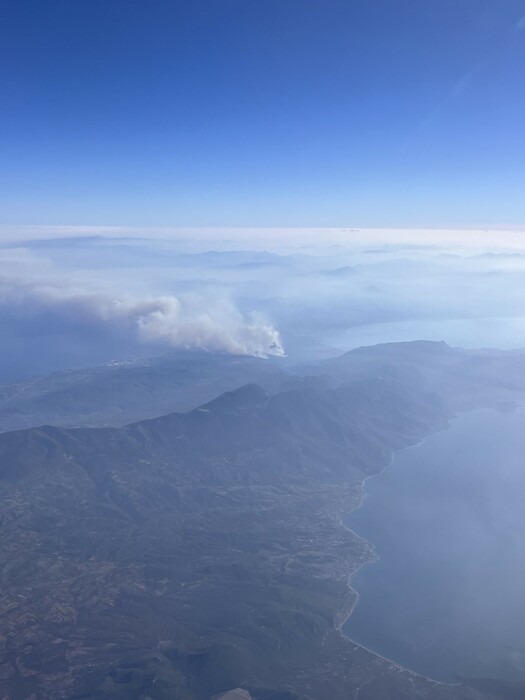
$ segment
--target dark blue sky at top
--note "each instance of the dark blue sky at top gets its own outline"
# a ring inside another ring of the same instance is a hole
[[[100,0],[0,0],[0,201],[1,223],[127,225],[411,226],[525,224],[525,0]]]

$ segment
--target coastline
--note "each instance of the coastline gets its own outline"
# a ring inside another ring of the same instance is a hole
[[[389,468],[397,455],[405,450],[416,447],[437,433],[450,430],[457,421],[467,414],[478,413],[514,413],[524,408],[524,402],[514,401],[511,409],[502,411],[500,405],[484,406],[479,406],[456,412],[449,416],[446,425],[439,429],[430,431],[419,440],[398,450],[393,451],[388,461],[381,470],[364,478],[360,483],[362,491],[361,498],[357,506],[340,515],[339,522],[340,526],[368,544],[372,554],[366,561],[362,561],[348,577],[348,586],[353,596],[353,603],[347,615],[338,625],[338,629],[342,637],[346,639],[356,646],[361,648],[385,660],[394,666],[416,675],[440,686],[453,687],[461,687],[465,685],[460,681],[456,682],[451,680],[438,680],[426,674],[416,671],[385,656],[362,644],[343,632],[344,627],[355,610],[360,598],[359,592],[352,584],[352,580],[363,567],[379,559],[375,548],[375,544],[353,530],[344,520],[346,516],[359,510],[362,506],[367,495],[366,486],[368,479],[379,477]],[[460,678],[462,674],[458,674],[455,678]]]
[[[355,508],[338,515],[339,526],[351,533],[353,537],[360,539],[369,545],[372,556],[368,559],[361,562],[348,577],[347,585],[353,596],[353,602],[347,614],[335,628],[343,640],[386,662],[392,667],[416,677],[423,679],[436,686],[455,687],[461,687],[461,683],[444,682],[418,672],[391,659],[371,649],[351,638],[343,632],[343,628],[350,618],[359,602],[360,594],[352,585],[352,578],[363,568],[378,560],[378,556],[375,552],[375,544],[367,540],[356,532],[343,521],[346,516],[359,510],[362,506],[367,495],[366,490],[366,482],[382,475],[392,464],[396,455],[408,449],[414,448],[425,441],[429,437],[439,432],[449,430],[453,421],[461,414],[454,414],[448,418],[444,426],[430,432],[417,441],[392,452],[386,464],[375,474],[370,474],[357,483],[361,489],[361,499]]]
[[[396,668],[406,671],[439,686],[455,688],[464,687],[464,683],[459,680],[439,680],[404,665],[362,644],[343,632],[344,627],[355,610],[360,598],[360,593],[352,584],[352,580],[356,575],[365,566],[380,559],[376,552],[375,544],[356,532],[345,522],[345,518],[361,508],[367,496],[366,483],[369,479],[381,476],[392,464],[397,455],[405,450],[416,447],[437,433],[450,430],[457,421],[467,414],[478,413],[513,413],[524,408],[524,402],[513,402],[512,410],[502,411],[500,406],[480,406],[457,412],[449,416],[446,425],[439,429],[430,431],[418,441],[392,452],[390,458],[383,468],[375,474],[369,475],[359,482],[361,489],[361,497],[357,506],[339,515],[339,526],[348,531],[355,537],[367,543],[370,548],[371,555],[357,566],[348,577],[348,586],[353,598],[353,602],[346,617],[340,621],[337,628],[342,637],[354,645],[384,660]],[[454,679],[460,679],[462,675],[458,673]]]

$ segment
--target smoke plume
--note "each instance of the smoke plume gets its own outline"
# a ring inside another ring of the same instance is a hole
[[[39,284],[22,284],[4,280],[0,285],[0,309],[21,322],[28,321],[44,316],[48,323],[58,323],[65,327],[96,326],[111,327],[115,332],[129,334],[141,342],[176,348],[195,348],[225,352],[233,354],[265,357],[270,355],[283,356],[284,352],[278,331],[259,314],[242,315],[228,299],[213,299],[192,295],[180,297],[170,296],[154,296],[141,299],[115,297],[108,294],[76,291],[70,289]]]

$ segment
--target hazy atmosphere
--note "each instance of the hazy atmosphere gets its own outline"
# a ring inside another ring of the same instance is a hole
[[[525,516],[525,0],[0,0],[0,700],[525,700]]]
[[[292,361],[307,361],[327,357],[358,346],[390,341],[443,340],[454,346],[518,348],[525,344],[525,239],[520,232],[488,231],[443,232],[428,230],[391,231],[348,229],[339,230],[205,231],[154,230],[88,230],[41,228],[18,229],[5,227],[1,234],[1,288],[0,319],[3,380],[26,378],[41,372],[180,349],[197,349],[263,357],[285,355]]]

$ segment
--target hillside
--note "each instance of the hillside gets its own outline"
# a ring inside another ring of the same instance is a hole
[[[322,381],[296,377],[290,389],[270,394],[257,384],[246,384],[186,413],[173,413],[121,427],[72,429],[45,426],[0,434],[1,576],[0,696],[15,700],[73,698],[208,700],[213,696],[242,686],[257,700],[343,700],[475,699],[497,697],[465,686],[445,687],[405,671],[342,638],[338,631],[355,602],[347,577],[372,556],[370,545],[340,526],[340,515],[360,504],[363,478],[384,468],[393,452],[446,425],[458,392],[445,396],[457,369],[457,351],[445,351],[455,362],[441,362],[441,396],[429,390],[438,370],[430,352],[425,382],[411,379],[415,347],[405,347],[400,356],[379,349],[392,371],[370,372],[351,379],[346,359]],[[464,398],[469,403],[489,397],[495,403],[509,396],[509,387],[494,379],[493,360],[482,392]],[[425,373],[420,348],[417,372]]]

